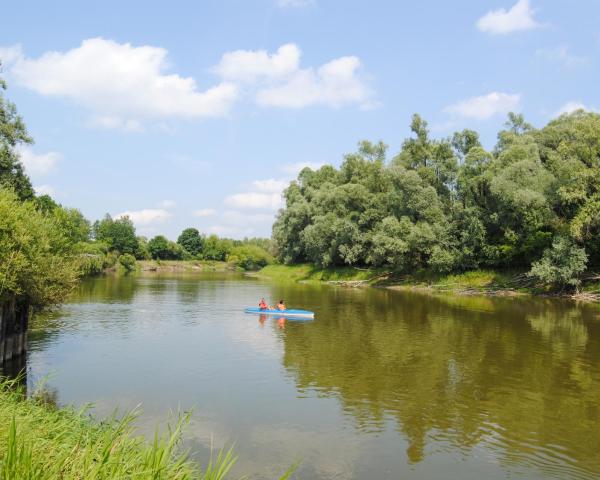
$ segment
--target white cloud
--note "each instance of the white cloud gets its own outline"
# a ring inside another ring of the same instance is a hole
[[[552,115],[555,117],[557,117],[563,114],[569,114],[574,112],[578,110],[584,110],[590,112],[599,112],[600,110],[587,106],[581,102],[577,101],[570,101],[565,104]]]
[[[315,3],[315,0],[278,0],[277,3],[279,7],[285,8],[304,7]]]
[[[55,194],[55,188],[49,185],[38,185],[40,186],[35,186],[34,189],[37,195],[45,195],[54,196]]]
[[[283,202],[281,193],[244,192],[231,195],[225,198],[225,204],[232,207],[248,209],[273,209],[273,210],[283,207]]]
[[[246,236],[250,236],[259,234],[264,235],[270,230],[275,218],[273,213],[269,214],[263,213],[248,214],[247,212],[242,212],[234,210],[227,210],[218,217],[221,223],[209,226],[207,230],[210,233],[214,233],[218,235],[230,236],[240,238]]]
[[[43,175],[47,174],[55,168],[57,163],[62,159],[62,155],[57,152],[50,152],[42,154],[38,154],[34,152],[28,147],[23,147],[19,149],[20,159],[24,166],[27,173],[31,175]]]
[[[357,74],[361,66],[360,59],[352,55],[333,60],[316,69],[311,68],[299,70],[292,74],[284,84],[269,86],[258,91],[256,97],[257,103],[262,106],[300,108],[312,105],[325,105],[333,107],[339,107],[345,104],[357,104],[365,106],[371,106],[373,93]]]
[[[259,192],[270,193],[280,193],[289,186],[289,181],[284,179],[268,179],[264,180],[257,180],[252,182],[253,187]]]
[[[282,165],[281,170],[289,175],[295,177],[305,168],[309,168],[313,170],[317,170],[326,164],[323,163],[315,162],[299,162],[297,163]]]
[[[285,44],[280,47],[275,54],[270,54],[265,50],[241,50],[225,53],[222,57],[220,63],[216,66],[211,70],[225,79],[243,82],[253,82],[261,78],[272,79],[285,76],[294,72],[298,69],[301,52],[299,48],[294,44]]]
[[[193,78],[168,73],[167,50],[151,46],[133,46],[128,43],[119,43],[101,38],[83,40],[80,46],[65,52],[47,52],[38,58],[31,59],[21,56],[13,62],[10,72],[17,83],[42,95],[65,97],[89,109],[96,124],[110,128],[129,128],[145,121],[177,117],[182,118],[223,116],[228,113],[237,98],[238,88],[233,83],[223,82],[204,91],[199,91]]]
[[[158,206],[162,208],[167,209],[174,207],[176,204],[176,202],[172,200],[167,200],[169,199],[159,202]]]
[[[240,238],[254,234],[254,229],[250,228],[244,228],[237,226],[223,225],[217,224],[219,225],[213,225],[207,228],[208,233],[215,234],[219,236],[224,236],[236,238]]]
[[[276,53],[270,54],[264,50],[241,50],[225,53],[217,66],[213,67],[212,71],[221,76],[223,80],[242,82],[255,89],[248,90],[255,93],[255,100],[260,106],[298,108],[314,105],[323,105],[338,107],[347,104],[356,104],[365,109],[371,108],[378,103],[373,98],[373,93],[360,75],[361,65],[360,58],[353,56],[340,57],[318,67],[300,68],[301,51],[294,43],[280,46]]]
[[[541,26],[534,18],[535,11],[530,7],[529,0],[518,0],[516,4],[508,10],[504,9],[500,9],[488,12],[477,21],[476,25],[480,31],[492,34],[506,34],[518,31],[530,30]]]
[[[193,216],[201,218],[203,217],[207,217],[216,215],[216,210],[211,208],[205,208],[207,209],[203,209],[197,210],[193,212]]]
[[[228,210],[223,213],[220,218],[227,224],[236,225],[265,225],[269,227],[273,224],[274,218],[273,214],[260,213],[250,214],[246,212],[241,212],[232,210]]]
[[[163,209],[144,209],[137,211],[126,211],[116,215],[116,218],[120,218],[128,216],[134,224],[139,225],[147,225],[155,223],[160,223],[165,221],[172,215],[167,210]]]
[[[497,114],[506,114],[510,112],[519,110],[520,106],[521,94],[511,94],[499,92],[492,92],[486,95],[469,98],[456,103],[445,108],[445,112],[464,117],[482,120],[487,119]]]
[[[136,120],[127,120],[113,116],[93,116],[88,120],[87,125],[92,128],[123,130],[127,132],[141,132],[144,130],[140,121]]]
[[[578,56],[570,53],[568,47],[564,45],[562,45],[552,49],[540,49],[535,52],[537,56],[544,59],[561,63],[565,68],[573,68],[588,65],[589,61],[588,57]]]
[[[9,65],[23,58],[22,47],[21,45],[15,45],[7,47],[0,47],[0,63],[5,66]]]

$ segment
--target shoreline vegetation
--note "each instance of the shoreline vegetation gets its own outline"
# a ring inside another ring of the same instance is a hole
[[[307,264],[285,265],[273,264],[265,267],[257,272],[247,273],[247,275],[271,280],[307,283],[322,283],[347,287],[369,287],[388,288],[394,290],[409,290],[436,293],[449,293],[461,295],[512,296],[520,295],[561,297],[584,301],[600,301],[600,275],[591,274],[587,277],[583,277],[581,287],[577,292],[567,291],[556,291],[534,281],[521,271],[477,270],[454,274],[444,274],[428,271],[422,271],[410,274],[399,273],[380,268],[367,269],[348,267],[332,267],[322,268]]]
[[[58,478],[69,480],[93,478],[98,479],[219,480],[225,479],[237,460],[232,449],[224,449],[213,456],[204,467],[191,460],[189,454],[181,445],[185,428],[191,414],[180,414],[178,420],[162,434],[157,434],[151,442],[136,434],[133,423],[140,412],[134,411],[121,416],[114,415],[101,421],[94,419],[85,408],[77,410],[71,407],[57,408],[42,390],[27,396],[18,379],[0,381],[0,479],[16,479],[49,480]],[[290,478],[293,467],[281,476],[281,480]]]

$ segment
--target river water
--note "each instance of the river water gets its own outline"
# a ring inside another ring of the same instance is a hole
[[[297,479],[417,479],[600,478],[600,306],[545,299],[436,296],[369,288],[355,289],[317,285],[282,284],[230,274],[161,275],[155,274],[122,277],[108,276],[86,281],[63,309],[32,321],[26,370],[29,389],[47,375],[47,386],[60,405],[93,403],[98,416],[143,404],[143,413],[138,422],[141,432],[149,434],[174,411],[194,409],[193,419],[186,432],[186,443],[200,461],[207,458],[211,449],[233,444],[239,457],[231,479],[247,473],[251,479],[273,478],[298,460]],[[271,303],[283,298],[289,306],[316,311],[315,321],[280,321],[242,313],[245,306],[254,306],[263,295]]]

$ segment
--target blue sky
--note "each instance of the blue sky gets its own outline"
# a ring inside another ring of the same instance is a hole
[[[396,1],[273,0],[160,2],[122,1],[85,2],[57,0],[53,2],[13,2],[4,6],[0,43],[3,75],[9,83],[8,97],[16,103],[37,143],[22,152],[22,159],[38,191],[49,192],[61,203],[79,208],[90,220],[129,212],[141,234],[152,236],[161,232],[174,240],[184,227],[195,226],[203,232],[235,237],[270,235],[271,222],[280,203],[280,191],[302,165],[339,164],[361,139],[384,140],[394,155],[409,132],[410,115],[418,111],[429,123],[434,136],[441,137],[468,126],[479,131],[487,147],[491,147],[508,111],[521,111],[533,125],[541,126],[560,112],[580,107],[599,110],[600,3],[595,0],[476,0],[400,2]]]

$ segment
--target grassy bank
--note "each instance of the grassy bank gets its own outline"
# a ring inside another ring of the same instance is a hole
[[[191,260],[142,260],[137,262],[138,268],[142,271],[169,272],[226,272],[240,270],[237,266],[232,263],[217,261]]]
[[[287,265],[273,264],[265,267],[256,273],[255,276],[281,281],[293,281],[336,282],[370,282],[387,272],[385,270],[375,269],[360,269],[352,267],[340,267],[322,268],[307,264]]]
[[[514,270],[499,271],[495,270],[480,270],[451,274],[442,274],[424,270],[406,274],[400,274],[384,269],[359,269],[351,267],[338,267],[320,268],[309,264],[283,265],[268,265],[258,272],[257,276],[279,281],[308,281],[323,282],[353,286],[368,285],[408,290],[422,290],[463,294],[510,295],[528,294],[535,295],[554,295],[575,296],[568,292],[557,292],[543,286],[538,285],[522,271]],[[577,298],[595,300],[600,296],[600,278],[585,278]]]
[[[84,411],[79,411],[69,408],[59,409],[45,403],[40,395],[28,399],[16,388],[14,382],[0,380],[0,479],[44,480],[55,479],[138,479],[171,480],[184,479],[219,480],[225,478],[235,461],[232,451],[224,452],[213,459],[203,468],[190,460],[180,448],[182,429],[187,421],[185,416],[165,435],[156,437],[152,443],[136,435],[132,425],[135,415],[128,415],[120,419],[113,418],[100,422],[94,420]],[[288,472],[282,479],[290,477]]]

